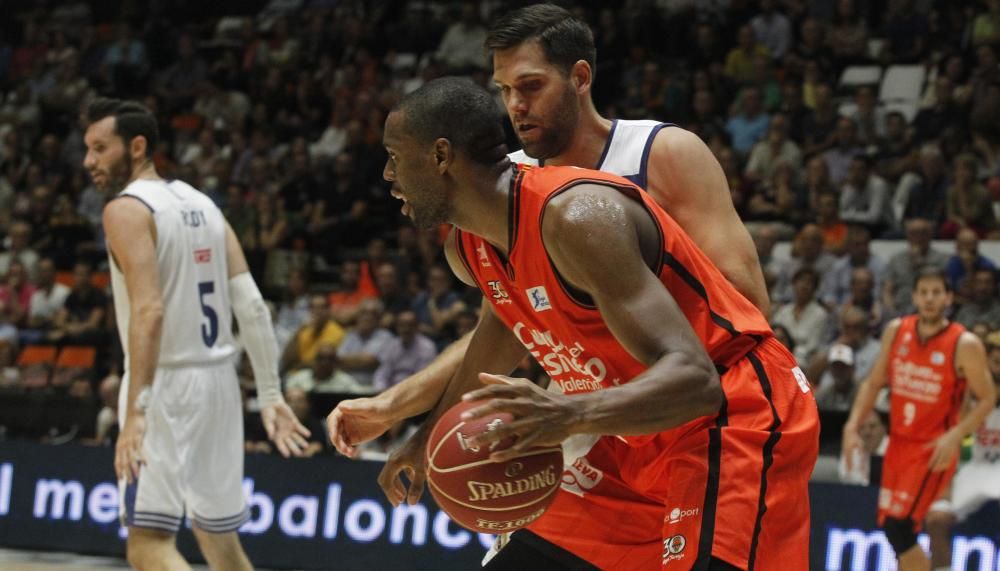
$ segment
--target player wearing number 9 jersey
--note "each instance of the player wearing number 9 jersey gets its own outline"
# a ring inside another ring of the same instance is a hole
[[[913,301],[918,313],[896,319],[887,326],[882,338],[882,351],[869,377],[860,389],[844,431],[844,451],[847,459],[860,444],[857,426],[871,412],[878,390],[887,385],[890,391],[890,416],[889,443],[885,458],[878,507],[878,522],[896,552],[901,570],[929,568],[930,562],[916,541],[916,536],[931,505],[948,485],[955,471],[962,439],[977,428],[993,408],[995,391],[986,360],[985,349],[977,337],[945,317],[952,298],[947,279],[939,269],[930,267],[919,270],[914,284]],[[967,387],[979,401],[962,420],[960,414]]]
[[[119,399],[119,421],[122,426],[114,457],[120,485],[120,508],[123,524],[129,527],[127,559],[135,568],[187,568],[173,541],[184,516],[190,520],[201,550],[213,569],[252,569],[235,533],[249,515],[242,491],[243,446],[241,397],[233,363],[236,349],[230,324],[235,313],[254,372],[266,430],[283,455],[300,454],[308,434],[280,395],[277,365],[278,350],[268,310],[249,272],[240,245],[218,208],[207,197],[184,182],[160,179],[150,158],[157,141],[156,121],[149,110],[135,103],[100,98],[88,105],[85,166],[97,187],[116,195],[104,209],[103,221],[108,244],[115,308],[125,359],[125,372]]]

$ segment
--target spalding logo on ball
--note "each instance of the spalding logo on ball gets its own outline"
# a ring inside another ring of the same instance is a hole
[[[473,446],[469,440],[483,433],[495,430],[513,419],[509,413],[496,413],[468,421],[460,420],[461,413],[484,404],[480,402],[460,402],[446,412],[437,422],[428,441],[427,456],[427,481],[435,501],[455,522],[472,531],[487,533],[502,533],[512,531],[529,524],[540,517],[554,498],[559,485],[563,468],[562,447],[536,447],[525,450],[518,457],[502,462],[490,461],[490,454],[512,446],[515,439],[509,438],[483,446]]]

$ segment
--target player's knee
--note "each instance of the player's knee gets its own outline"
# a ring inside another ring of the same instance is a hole
[[[912,519],[886,518],[882,528],[888,541],[895,551],[897,555],[904,553],[917,544],[917,538]]]
[[[132,568],[140,571],[154,567],[161,558],[159,550],[168,535],[132,527],[129,531],[129,535],[126,544],[126,560]]]

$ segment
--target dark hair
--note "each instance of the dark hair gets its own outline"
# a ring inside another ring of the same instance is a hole
[[[532,40],[538,40],[548,61],[561,69],[567,75],[575,63],[582,60],[588,63],[593,73],[596,69],[596,50],[592,32],[588,25],[575,17],[567,10],[553,4],[537,4],[518,9],[508,13],[497,21],[489,30],[485,42],[485,47],[491,56],[494,51],[515,47]]]
[[[145,138],[147,142],[145,156],[151,158],[159,141],[158,125],[155,118],[150,110],[138,102],[107,98],[96,98],[88,104],[85,111],[85,116],[88,126],[109,117],[115,117],[115,132],[123,141],[126,146],[136,137],[141,136]]]
[[[820,282],[820,274],[813,268],[808,266],[804,266],[795,271],[792,278],[792,283],[797,282],[801,278],[806,277],[812,279],[814,284],[818,286]]]
[[[393,110],[402,114],[406,131],[422,142],[429,143],[439,138],[448,139],[456,151],[463,153],[476,163],[487,166],[493,166],[506,158],[507,150],[503,125],[503,111],[490,93],[467,78],[443,77],[429,82],[401,99]]]
[[[939,279],[944,285],[944,287],[947,292],[951,292],[952,290],[951,284],[946,274],[942,268],[932,265],[923,265],[916,270],[913,282],[913,288],[915,289],[920,281],[926,279]]]

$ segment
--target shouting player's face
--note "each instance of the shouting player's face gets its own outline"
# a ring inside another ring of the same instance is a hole
[[[580,108],[574,81],[548,60],[539,41],[529,41],[511,48],[496,51],[493,56],[494,66],[493,80],[500,90],[503,102],[517,136],[526,154],[537,159],[548,159],[564,153],[571,142],[579,120]]]
[[[108,191],[116,193],[124,189],[132,175],[132,161],[121,136],[115,132],[115,117],[107,117],[90,125],[85,133],[84,140],[87,150],[83,165],[90,175],[96,187],[103,192]]]
[[[929,323],[935,323],[944,318],[945,312],[952,302],[952,293],[948,291],[942,279],[938,277],[927,277],[918,280],[912,294],[912,300],[922,321]]]
[[[402,209],[403,214],[409,216],[418,228],[433,228],[448,221],[449,210],[446,190],[435,183],[440,177],[435,169],[437,163],[435,150],[427,145],[422,145],[405,132],[405,119],[400,112],[391,112],[387,119],[383,133],[383,140],[388,156],[383,172],[384,179],[393,183],[392,195],[404,202]]]

